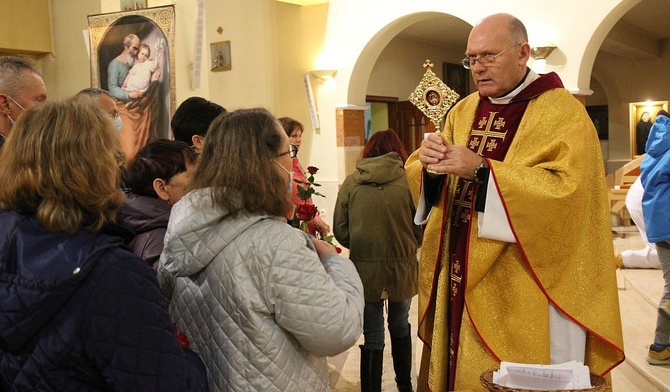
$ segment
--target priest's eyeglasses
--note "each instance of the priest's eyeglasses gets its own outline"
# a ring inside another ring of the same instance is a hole
[[[500,56],[506,52],[510,49],[522,44],[520,43],[516,43],[497,54],[486,54],[480,57],[470,56],[466,57],[461,61],[461,65],[466,69],[470,69],[474,66],[476,62],[478,62],[485,67],[495,62],[496,58]]]

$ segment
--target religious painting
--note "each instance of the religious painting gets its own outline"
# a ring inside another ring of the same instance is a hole
[[[215,72],[224,71],[228,71],[232,69],[231,64],[231,50],[230,41],[224,41],[220,42],[210,43],[211,71]]]
[[[468,84],[469,78],[468,71],[460,64],[443,63],[443,79],[444,83],[458,94],[461,99],[467,96],[469,92]]]
[[[592,106],[587,106],[586,109],[588,114],[591,119],[598,134],[599,140],[607,140],[609,136],[608,135],[608,105],[594,105]]]
[[[132,11],[93,15],[88,16],[91,50],[91,85],[109,91],[115,98],[119,115],[123,123],[119,139],[127,164],[134,157],[138,150],[151,141],[161,138],[171,138],[170,120],[175,108],[175,74],[174,70],[175,20],[174,6],[167,6]]]
[[[645,102],[629,103],[630,113],[629,117],[630,127],[631,158],[634,158],[645,153],[645,147],[650,128],[655,121],[657,115],[660,110],[668,111],[668,101],[649,101]]]

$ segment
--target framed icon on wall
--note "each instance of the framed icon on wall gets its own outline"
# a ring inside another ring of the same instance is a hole
[[[668,101],[649,101],[645,102],[629,103],[630,112],[629,117],[631,153],[631,158],[645,153],[645,146],[651,126],[655,122],[657,113],[661,110],[668,111]]]
[[[446,85],[457,93],[461,100],[469,94],[469,72],[460,64],[443,63],[443,80]]]
[[[215,42],[210,44],[211,71],[215,72],[224,71],[228,71],[232,69],[231,58],[231,45],[230,41],[222,41],[220,42]]]
[[[127,163],[131,160],[138,150],[149,142],[161,138],[170,138],[170,120],[175,108],[175,53],[174,49],[175,35],[174,30],[175,20],[174,5],[130,11],[93,15],[88,16],[90,40],[90,50],[91,86],[101,88],[110,92],[115,98],[119,115],[123,123],[119,138]]]

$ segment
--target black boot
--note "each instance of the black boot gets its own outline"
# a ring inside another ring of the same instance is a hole
[[[362,345],[360,346],[361,352],[360,370],[361,386],[361,392],[381,392],[381,385],[383,361],[383,349],[370,349]]]
[[[396,376],[395,380],[399,392],[412,392],[413,390],[411,379],[412,355],[412,340],[411,331],[406,337],[395,338],[391,338],[393,364]]]

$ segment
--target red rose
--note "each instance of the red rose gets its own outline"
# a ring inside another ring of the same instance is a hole
[[[317,206],[310,204],[299,204],[296,208],[295,213],[295,217],[300,220],[304,221],[308,221],[312,220],[315,216],[317,212]]]
[[[175,333],[177,340],[181,346],[181,347],[185,349],[188,348],[188,347],[190,343],[188,338],[185,333],[179,331],[176,323],[173,323],[173,325]]]
[[[316,174],[318,172],[319,168],[312,166],[308,166],[307,171],[312,175]]]

